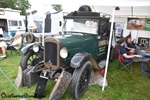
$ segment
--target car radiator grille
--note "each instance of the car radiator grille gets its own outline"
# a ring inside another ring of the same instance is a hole
[[[57,65],[57,44],[52,42],[45,42],[45,63],[53,65]]]

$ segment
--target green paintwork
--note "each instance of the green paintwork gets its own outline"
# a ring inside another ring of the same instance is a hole
[[[77,53],[86,52],[90,53],[96,60],[102,58],[106,57],[106,50],[107,52],[106,48],[107,50],[106,46],[107,48],[106,44],[105,46],[98,46],[98,42],[103,40],[107,40],[106,39],[105,37],[101,37],[101,39],[96,38],[98,37],[98,35],[88,34],[83,34],[77,33],[79,34],[64,35],[56,37],[57,38],[62,42],[62,48],[65,47],[68,49],[69,53],[68,57],[65,59],[63,59],[63,64],[68,64],[73,56]],[[101,52],[100,50],[101,48]]]

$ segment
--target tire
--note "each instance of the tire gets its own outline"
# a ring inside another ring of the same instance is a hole
[[[28,34],[26,34],[25,37],[26,41],[28,41]]]
[[[33,66],[38,63],[35,62],[38,62],[38,59],[35,54],[32,50],[30,50],[23,56],[22,57],[20,63],[21,68],[22,66],[22,70],[24,70],[28,68],[30,64],[31,65]],[[32,56],[32,60],[31,58]],[[28,61],[29,61],[29,62],[28,63]],[[34,63],[33,64],[33,62],[34,62]]]
[[[32,34],[28,34],[26,35],[26,39],[29,43],[33,43],[35,40],[35,36]]]
[[[70,84],[70,96],[74,99],[79,99],[83,96],[86,91],[90,80],[91,74],[92,66],[90,61],[86,61],[82,66],[74,70],[73,77],[72,75],[72,80]]]
[[[80,7],[78,11],[83,11],[92,12],[92,10],[90,6],[84,5]]]

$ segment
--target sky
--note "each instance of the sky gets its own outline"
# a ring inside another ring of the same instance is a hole
[[[50,10],[51,12],[55,12],[54,11],[51,7],[51,4],[49,3],[45,3],[47,2],[47,0],[28,0],[31,5],[31,9],[27,11],[29,11],[36,10],[40,12],[43,12],[45,9],[45,11]],[[78,9],[79,5],[75,4],[72,6],[73,5],[69,5],[65,3],[61,5],[63,6],[62,7],[64,11],[64,12],[68,12],[73,11]],[[50,2],[50,0],[48,0],[48,2]]]

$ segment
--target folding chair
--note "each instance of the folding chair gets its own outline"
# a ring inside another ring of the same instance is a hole
[[[126,69],[129,73],[132,73],[133,61],[125,61],[124,57],[122,57],[124,56],[120,54],[120,50],[118,48],[117,55],[118,53],[117,65],[117,69],[122,70],[122,69]]]
[[[20,46],[16,49],[12,48],[11,51],[11,57],[13,54],[14,51],[15,53],[21,55],[21,52],[20,52],[23,47],[24,40],[24,36],[22,34],[21,36],[21,42]]]

